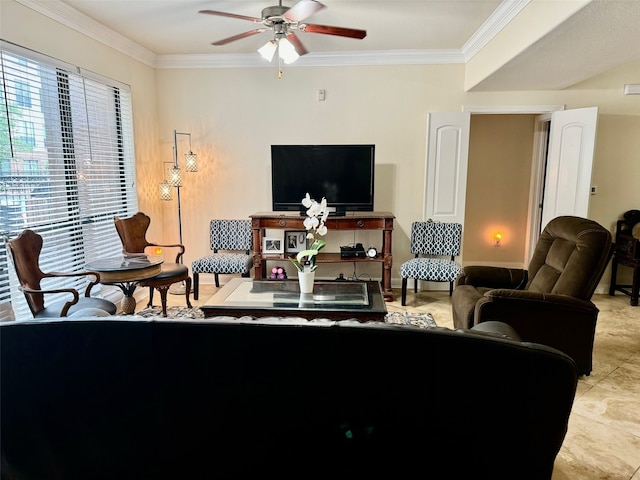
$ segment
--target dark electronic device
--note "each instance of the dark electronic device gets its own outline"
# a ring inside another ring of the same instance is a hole
[[[307,193],[318,202],[324,197],[329,207],[335,209],[335,213],[342,214],[347,211],[373,211],[374,191],[375,145],[271,145],[272,209],[276,211],[304,211],[301,202]]]
[[[363,258],[367,256],[367,255],[363,246],[361,243],[358,243],[354,246],[341,246],[340,249],[341,257],[344,258],[354,258],[352,257]]]

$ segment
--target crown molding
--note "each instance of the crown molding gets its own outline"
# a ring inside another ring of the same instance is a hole
[[[464,64],[464,56],[460,50],[398,50],[393,51],[338,52],[310,53],[299,58],[293,63],[286,66],[286,68],[317,66],[364,66],[387,65]],[[257,52],[246,54],[202,54],[180,55],[157,55],[155,67],[161,69],[200,68],[221,68],[266,67],[273,68],[273,64],[266,61]]]
[[[156,54],[80,12],[72,7],[59,0],[15,0],[16,2],[74,30],[116,50],[151,67],[155,67]]]
[[[508,1],[503,1],[481,26],[469,39],[462,47],[462,51],[466,62],[470,60],[480,51],[509,23],[532,1],[530,0],[512,0]]]
[[[16,2],[74,30],[85,35],[153,68],[171,69],[186,68],[218,68],[271,67],[272,64],[265,62],[257,53],[243,54],[204,54],[158,55],[78,11],[60,0],[15,0]],[[481,27],[465,44],[461,50],[454,49],[442,50],[405,50],[309,53],[286,67],[309,66],[358,66],[464,64],[482,48],[532,0],[512,0],[503,2]]]

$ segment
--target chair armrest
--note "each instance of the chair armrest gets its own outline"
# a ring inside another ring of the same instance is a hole
[[[489,321],[500,321],[511,325],[523,341],[546,345],[557,349],[569,355],[576,363],[580,374],[589,375],[592,369],[592,354],[597,320],[599,309],[590,301],[568,296],[527,291],[497,289],[488,291],[484,295],[476,304],[473,318],[476,324]]]
[[[72,277],[89,276],[93,276],[96,278],[90,282],[85,290],[84,295],[86,297],[90,297],[90,293],[92,288],[100,282],[100,274],[95,271],[81,271],[77,272],[52,272],[44,273],[44,277]]]
[[[57,289],[45,290],[39,290],[21,286],[19,289],[25,293],[29,294],[31,293],[40,294],[69,293],[73,295],[73,299],[66,302],[63,307],[60,313],[60,317],[66,317],[69,309],[74,304],[78,303],[79,299],[79,295],[76,289],[70,288]],[[57,275],[45,274],[45,276],[59,276]]]
[[[597,307],[590,301],[563,295],[504,289],[495,289],[487,292],[476,304],[474,318],[475,324],[490,321],[501,321],[512,325],[524,340],[531,341],[523,331],[540,331],[546,329],[545,324],[552,330],[557,330],[563,324],[568,325],[588,321],[596,321],[598,311]]]
[[[520,290],[524,288],[528,279],[528,274],[527,270],[502,267],[484,266],[465,266],[459,275],[456,280],[456,285],[471,285],[481,287],[507,289],[515,289]]]

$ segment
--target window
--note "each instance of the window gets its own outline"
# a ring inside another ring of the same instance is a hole
[[[16,121],[16,136],[17,140],[26,146],[35,147],[36,145],[35,128],[33,122],[29,121]]]
[[[16,104],[21,107],[28,108],[32,107],[31,101],[31,97],[28,83],[19,81],[15,81],[15,88]]]
[[[84,265],[94,258],[118,255],[122,248],[113,223],[113,216],[129,216],[137,211],[135,167],[130,90],[128,86],[2,41],[0,55],[0,167],[0,237],[14,237],[27,228],[38,232],[45,239],[40,259],[42,271],[71,271],[84,269]],[[17,319],[30,315],[22,294],[10,288],[7,253],[3,241],[0,245],[0,319],[6,319],[10,301]],[[71,279],[65,286],[84,289],[87,279]]]

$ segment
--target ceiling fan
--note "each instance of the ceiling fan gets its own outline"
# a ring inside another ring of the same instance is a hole
[[[211,10],[200,10],[199,13],[240,19],[249,21],[255,24],[262,24],[263,26],[211,43],[216,46],[224,45],[233,41],[252,36],[269,30],[273,30],[274,38],[258,50],[265,59],[271,61],[276,50],[278,47],[280,58],[287,63],[292,63],[300,56],[308,53],[306,49],[294,31],[332,35],[360,39],[366,36],[365,30],[306,23],[303,21],[326,6],[314,0],[300,0],[291,7],[282,6],[282,0],[278,0],[280,4],[262,9],[261,18]]]

